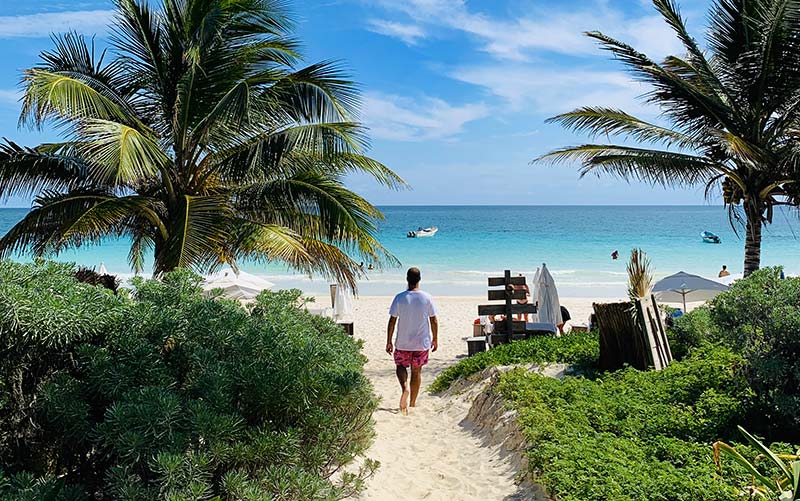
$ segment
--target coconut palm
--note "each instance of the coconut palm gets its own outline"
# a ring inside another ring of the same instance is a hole
[[[0,253],[7,255],[30,250],[37,255],[57,253],[63,249],[98,242],[111,235],[130,238],[129,262],[139,272],[147,255],[152,252],[156,275],[183,266],[205,272],[244,259],[284,262],[296,269],[322,274],[354,286],[359,270],[355,257],[383,263],[394,260],[375,238],[380,211],[343,185],[344,176],[352,172],[364,172],[391,188],[403,187],[403,181],[384,165],[364,155],[367,144],[363,128],[354,119],[358,104],[358,93],[335,63],[325,62],[301,67],[297,41],[291,37],[292,23],[279,0],[163,0],[156,11],[148,0],[118,0],[110,54],[97,54],[93,45],[74,33],[53,37],[54,49],[42,53],[40,64],[24,72],[21,124],[36,127],[52,122],[63,134],[64,142],[27,148],[8,141],[0,147],[0,195],[36,195],[32,211],[0,240]]]
[[[797,205],[800,200],[798,191],[800,147],[797,142],[800,111],[800,2],[793,0],[716,0],[711,8],[706,51],[689,35],[676,5],[671,0],[654,0],[654,5],[677,36],[686,51],[684,56],[669,56],[660,64],[626,44],[598,32],[586,33],[626,66],[639,80],[653,88],[645,97],[647,102],[660,106],[666,126],[646,121],[619,110],[601,107],[584,107],[549,119],[577,132],[587,132],[592,136],[616,136],[645,144],[640,147],[623,144],[588,144],[556,150],[540,158],[557,161],[577,160],[582,163],[580,174],[601,173],[668,186],[705,185],[707,196],[720,187],[732,224],[745,222],[745,246],[744,275],[748,275],[760,267],[761,227],[772,222],[774,206]]]

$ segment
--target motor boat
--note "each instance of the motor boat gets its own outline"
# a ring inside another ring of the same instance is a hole
[[[435,235],[439,228],[434,226],[435,227],[423,228],[419,228],[415,231],[410,231],[406,234],[408,238],[414,238],[431,237]]]
[[[720,237],[713,233],[709,231],[705,231],[700,234],[704,243],[709,243],[718,244],[722,243]]]

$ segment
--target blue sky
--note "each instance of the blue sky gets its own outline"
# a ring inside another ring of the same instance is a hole
[[[635,98],[647,91],[580,33],[595,29],[625,41],[654,57],[680,52],[675,39],[648,1],[535,0],[294,0],[292,8],[308,61],[341,59],[363,91],[362,120],[371,128],[372,156],[393,168],[413,186],[411,190],[392,193],[363,178],[352,178],[350,185],[376,204],[703,204],[702,189],[667,190],[605,178],[578,179],[576,166],[529,165],[530,160],[555,147],[580,143],[583,139],[543,121],[549,116],[583,105],[609,105],[652,119],[658,111],[646,108]],[[49,32],[71,29],[96,36],[101,45],[114,16],[110,0],[30,0],[22,2],[3,1],[0,22],[0,135],[31,146],[55,138],[52,131],[33,131],[17,129],[20,70],[35,65],[39,51],[50,47]],[[701,35],[705,24],[705,1],[682,1],[682,11],[694,33]],[[8,206],[27,206],[28,200],[11,199]]]

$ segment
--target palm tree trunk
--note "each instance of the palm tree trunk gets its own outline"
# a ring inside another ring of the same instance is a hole
[[[746,225],[745,255],[743,276],[747,277],[753,272],[759,269],[760,265],[762,225],[762,212],[756,204],[745,201]]]

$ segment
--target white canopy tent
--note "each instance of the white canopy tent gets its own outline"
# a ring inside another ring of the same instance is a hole
[[[714,298],[720,293],[729,289],[727,285],[695,275],[689,274],[682,271],[666,277],[655,284],[653,288],[653,292],[656,298],[660,301],[668,303],[683,303],[683,312],[686,312],[686,301],[706,301]]]
[[[538,322],[559,325],[563,323],[558,294],[554,280],[552,276],[544,263],[534,278],[534,286],[533,297],[534,303],[538,304]]]
[[[215,289],[222,289],[224,295],[232,299],[247,300],[253,299],[263,290],[272,288],[275,284],[263,278],[241,271],[237,274],[230,268],[225,268],[208,277],[203,286],[204,291],[211,291]]]

